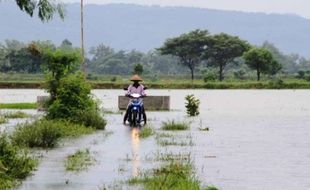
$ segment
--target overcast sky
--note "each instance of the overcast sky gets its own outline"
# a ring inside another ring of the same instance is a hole
[[[249,12],[254,12],[277,13],[282,13],[296,14],[310,19],[310,0],[84,0],[84,4],[91,3],[103,4],[110,3],[130,3],[146,5],[176,6],[199,7],[204,8],[208,8],[226,10],[237,10]],[[80,2],[80,0],[59,0],[66,3],[69,2]]]

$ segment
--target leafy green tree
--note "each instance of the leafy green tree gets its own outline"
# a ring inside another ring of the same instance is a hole
[[[56,49],[58,50],[46,50],[43,54],[43,60],[47,70],[49,71],[47,89],[48,91],[51,95],[51,102],[55,101],[57,99],[58,95],[58,88],[60,84],[60,80],[68,75],[73,72],[76,71],[79,65],[81,58],[79,55],[79,51],[67,51],[60,49]]]
[[[6,40],[6,44],[1,46],[0,49],[1,54],[0,61],[0,71],[5,72],[13,71],[16,72],[37,73],[41,71],[41,61],[39,57],[35,56],[33,56],[31,52],[29,50],[27,45],[21,42],[14,40]]]
[[[191,73],[191,78],[193,81],[194,77],[194,71],[196,66],[201,62],[202,56],[207,46],[208,40],[208,36],[209,32],[206,30],[200,30],[198,29],[185,34],[183,34],[178,37],[173,38],[166,40],[166,41],[162,47],[158,49],[161,53],[163,55],[172,55],[178,57],[181,63],[189,68]]]
[[[14,0],[17,2],[16,3],[21,10],[25,12],[32,17],[35,11],[36,10],[37,10],[38,16],[42,21],[48,21],[53,18],[53,15],[57,12],[62,19],[64,18],[64,6],[60,3],[55,3],[55,1],[51,0]]]
[[[251,46],[245,41],[240,39],[236,36],[233,36],[223,33],[211,36],[208,42],[208,48],[205,49],[205,51],[204,58],[209,61],[208,62],[211,66],[215,66],[219,67],[219,80],[222,81],[224,77],[223,74],[224,69],[227,64],[231,62],[236,58],[242,56],[244,52],[248,50]]]
[[[271,67],[269,73],[271,75],[275,75],[280,71],[282,70],[282,65],[275,60],[274,59],[271,65]]]
[[[244,54],[245,64],[247,64],[251,69],[255,69],[257,73],[257,82],[258,80],[259,82],[261,73],[270,73],[270,72],[272,69],[273,65],[277,64],[272,55],[269,51],[263,48],[258,48],[254,47]]]
[[[309,70],[310,68],[310,60],[300,56],[301,55],[295,54],[291,54],[287,55],[282,52],[276,47],[273,44],[266,41],[266,42],[263,43],[262,48],[264,48],[271,52],[275,60],[279,63],[281,63],[281,65],[279,65],[284,73],[296,74],[298,71],[303,70]]]
[[[60,46],[61,50],[62,49],[68,50],[73,49],[72,42],[71,43],[68,39],[64,39],[66,40],[63,40]]]
[[[50,94],[51,99],[48,103],[48,108],[46,117],[49,119],[64,119],[76,123],[81,124],[99,129],[105,129],[106,122],[102,116],[97,102],[93,100],[91,93],[91,85],[87,83],[85,75],[82,73],[77,71],[81,58],[80,52],[74,49],[69,51],[60,48],[53,51],[50,50],[42,52],[42,56],[47,69],[48,76],[46,89]]]
[[[139,63],[134,65],[134,69],[133,74],[136,74],[141,75],[143,72],[143,65]]]

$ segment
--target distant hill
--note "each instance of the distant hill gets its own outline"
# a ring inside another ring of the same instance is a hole
[[[206,9],[177,7],[141,6],[137,5],[115,4],[108,5],[85,5],[85,42],[87,48],[103,43],[117,49],[133,49],[145,51],[161,46],[165,39],[170,38],[197,28],[203,29],[207,29],[212,33],[226,32],[233,35],[237,35],[253,44],[261,45],[266,40],[274,44],[282,51],[286,53],[297,53],[310,59],[310,19],[306,19],[295,15],[289,15],[254,13],[248,13],[233,11],[226,11]],[[0,43],[7,39],[15,39],[27,42],[33,40],[50,40],[58,44],[63,40],[67,39],[77,46],[80,44],[80,9],[79,4],[67,4],[67,16],[63,22],[58,17],[47,23],[42,23],[36,18],[31,18],[19,10],[15,4],[11,2],[0,2]]]

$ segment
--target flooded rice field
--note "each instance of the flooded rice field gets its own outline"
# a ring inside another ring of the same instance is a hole
[[[147,112],[149,125],[155,130],[155,134],[150,137],[143,139],[138,137],[139,129],[122,125],[123,114],[117,110],[117,97],[125,93],[121,90],[94,90],[93,94],[102,102],[102,107],[115,113],[105,115],[108,123],[105,131],[99,131],[94,134],[75,139],[62,142],[59,148],[45,151],[37,151],[41,156],[41,160],[37,170],[23,182],[19,189],[86,189],[102,189],[106,188],[127,189],[135,189],[123,183],[128,179],[137,175],[142,171],[159,166],[162,161],[162,157],[171,154],[187,155],[191,157],[198,178],[204,185],[213,185],[223,190],[246,189],[253,190],[270,189],[274,190],[291,189],[310,189],[310,90],[148,90],[148,95],[169,95],[171,99],[171,112]],[[85,171],[77,172],[69,172],[65,170],[64,159],[79,149],[88,149],[95,159],[94,163]],[[37,96],[46,94],[41,90],[0,90],[0,103],[27,102],[35,102]],[[189,94],[193,94],[200,99],[200,115],[196,117],[190,117],[186,116],[184,97]],[[191,130],[166,132],[160,129],[163,121],[170,120],[190,122]],[[157,139],[162,135],[172,135],[176,145],[166,145]],[[8,124],[1,125],[0,129],[10,131],[17,122],[25,122],[25,120],[10,120]],[[32,115],[42,114],[32,109]],[[208,131],[201,130],[209,127]]]

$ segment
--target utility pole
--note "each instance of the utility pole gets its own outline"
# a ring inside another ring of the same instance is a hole
[[[84,50],[84,9],[83,0],[81,0],[81,12],[80,10],[81,16],[80,14],[81,20],[81,49],[82,61],[82,65],[83,71],[86,75],[86,68],[84,54],[85,53]]]

